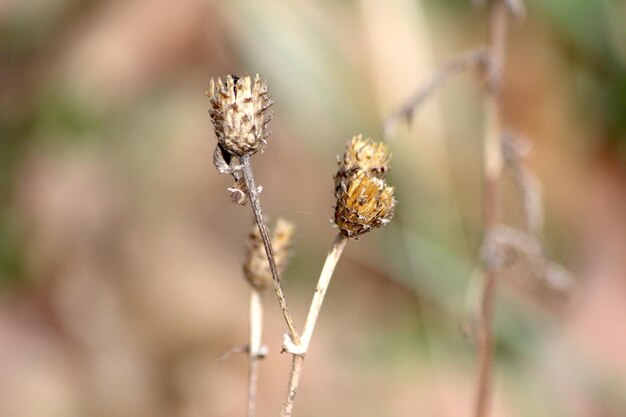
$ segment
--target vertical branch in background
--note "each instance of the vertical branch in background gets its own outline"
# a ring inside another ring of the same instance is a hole
[[[261,292],[257,289],[252,287],[250,300],[249,321],[249,340],[248,351],[249,361],[248,384],[248,392],[247,417],[255,417],[256,413],[256,408],[258,369],[259,359],[263,357],[261,341],[263,318]]]
[[[494,344],[492,326],[497,286],[497,263],[494,246],[491,237],[498,224],[499,204],[499,180],[503,167],[502,144],[503,123],[501,105],[501,91],[506,48],[508,10],[504,0],[495,0],[490,3],[489,19],[488,60],[485,74],[487,87],[485,103],[484,176],[483,212],[483,241],[481,250],[483,270],[478,331],[478,376],[476,389],[474,417],[485,417],[488,413],[491,390],[492,365]]]

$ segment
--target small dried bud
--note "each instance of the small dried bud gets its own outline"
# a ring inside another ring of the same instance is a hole
[[[356,169],[364,170],[373,175],[382,178],[388,170],[389,155],[387,146],[382,142],[374,142],[370,139],[363,139],[362,135],[358,135],[353,137],[348,143],[341,163],[340,170],[349,171]]]
[[[270,133],[266,126],[273,115],[266,110],[273,104],[268,94],[268,87],[266,82],[262,82],[258,73],[253,82],[250,76],[238,78],[229,74],[224,81],[220,78],[210,80],[209,88],[205,92],[210,101],[211,105],[209,112],[218,141],[226,151],[233,155],[241,156],[254,154],[266,144],[265,140]]]
[[[335,196],[337,202],[335,208],[335,223],[343,233],[349,237],[356,237],[372,229],[388,223],[393,216],[396,201],[393,195],[393,187],[387,186],[385,179],[388,169],[389,156],[387,146],[380,142],[374,142],[359,135],[354,137],[348,143],[343,157],[339,162],[339,169],[335,177]]]
[[[243,267],[245,277],[252,286],[259,290],[263,290],[272,286],[272,276],[268,261],[261,236],[257,225],[255,225],[248,238],[246,258]],[[293,223],[282,219],[278,219],[275,226],[272,238],[272,246],[277,267],[281,275],[287,263],[294,227]]]
[[[336,190],[346,185],[347,179],[359,170],[365,171],[369,174],[380,179],[384,179],[388,170],[389,155],[387,146],[381,142],[376,143],[368,139],[363,139],[361,134],[353,137],[348,143],[343,157],[339,162],[340,166],[335,177],[335,182]]]

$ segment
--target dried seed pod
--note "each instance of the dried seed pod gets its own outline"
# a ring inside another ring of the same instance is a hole
[[[335,224],[348,237],[355,238],[373,229],[387,224],[393,216],[396,202],[393,187],[388,186],[384,180],[370,175],[366,171],[360,170],[346,178],[346,190],[340,190],[336,193],[335,218]]]
[[[262,239],[258,227],[256,223],[248,238],[246,256],[243,268],[245,277],[252,286],[259,290],[263,290],[272,286],[272,276]],[[294,227],[294,223],[279,218],[276,223],[272,238],[272,244],[277,268],[280,275],[286,266],[289,256]]]
[[[210,80],[209,88],[205,92],[210,101],[211,105],[209,112],[218,141],[228,153],[238,156],[254,154],[266,144],[266,139],[270,133],[266,125],[274,115],[266,110],[273,104],[269,97],[267,82],[262,82],[258,73],[253,81],[250,76],[238,77],[230,75],[226,76],[225,81],[220,78]]]

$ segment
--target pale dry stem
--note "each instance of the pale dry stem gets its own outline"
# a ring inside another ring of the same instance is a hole
[[[292,414],[294,402],[298,387],[302,370],[302,367],[304,359],[304,354],[293,354],[292,365],[289,380],[287,394],[283,407],[281,414],[281,417],[290,417]]]
[[[258,380],[258,369],[259,361],[262,357],[261,346],[262,329],[263,321],[262,300],[260,291],[253,287],[251,291],[249,317],[249,344],[248,349],[249,359],[248,392],[247,417],[255,417],[256,411],[256,404]]]

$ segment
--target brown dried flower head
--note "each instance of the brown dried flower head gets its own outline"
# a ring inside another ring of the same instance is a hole
[[[226,151],[233,155],[241,156],[254,154],[266,144],[266,139],[270,133],[266,125],[274,115],[266,110],[273,104],[269,97],[267,82],[262,81],[258,73],[252,81],[251,76],[238,77],[231,75],[227,75],[224,81],[220,78],[210,80],[209,88],[204,91],[210,101],[211,105],[209,112],[218,141]]]
[[[259,290],[263,290],[272,286],[272,275],[266,255],[262,239],[258,227],[256,223],[248,238],[246,256],[243,268],[245,277],[252,286]],[[274,250],[275,261],[280,275],[286,266],[289,257],[294,227],[293,223],[280,218],[276,222],[272,239],[272,246]]]
[[[348,144],[346,150],[335,178],[335,195],[336,199],[335,212],[335,223],[343,233],[349,237],[357,237],[374,228],[379,227],[389,222],[393,216],[396,202],[394,195],[394,189],[386,184],[385,179],[388,169],[389,154],[386,145],[374,142],[359,135],[354,137]]]

